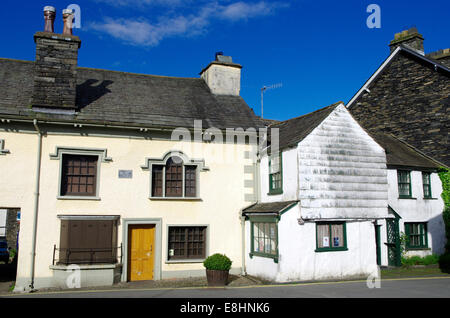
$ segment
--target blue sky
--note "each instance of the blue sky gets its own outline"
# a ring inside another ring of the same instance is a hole
[[[198,77],[199,71],[214,59],[215,52],[222,51],[244,67],[242,71],[241,94],[256,114],[260,115],[260,89],[265,85],[282,83],[282,87],[266,92],[264,98],[264,118],[283,120],[301,115],[341,100],[346,103],[371,75],[389,54],[388,43],[396,33],[414,26],[423,34],[426,53],[450,47],[449,24],[450,1],[358,0],[327,1],[323,0],[279,0],[275,1],[259,0],[246,1],[234,0],[77,0],[69,1],[45,0],[15,1],[3,0],[0,23],[1,36],[0,57],[28,60],[35,59],[34,32],[43,30],[44,23],[42,10],[45,5],[53,5],[57,10],[55,32],[62,33],[62,22],[61,11],[73,2],[81,7],[81,29],[74,29],[74,34],[80,36],[82,44],[79,54],[79,66],[149,74],[186,77]],[[367,17],[371,14],[366,12],[367,6],[373,3],[379,5],[381,12],[381,28],[369,29],[366,24]]]

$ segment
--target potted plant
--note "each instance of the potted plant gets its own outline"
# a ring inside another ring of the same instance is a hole
[[[208,284],[208,286],[225,286],[228,281],[229,271],[231,267],[232,262],[227,256],[222,254],[217,253],[210,256],[202,263],[206,269],[206,273]]]

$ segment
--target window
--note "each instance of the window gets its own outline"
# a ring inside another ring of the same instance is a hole
[[[87,219],[62,219],[61,223],[60,246],[58,250],[59,254],[59,259],[58,264],[112,264],[117,263],[117,220]]]
[[[193,198],[197,197],[197,165],[184,165],[183,160],[179,157],[174,156],[168,159],[165,165],[152,164],[152,189],[151,191],[152,197],[180,197]]]
[[[169,227],[168,240],[168,260],[181,260],[204,259],[206,256],[206,227],[204,226],[199,227],[195,226],[184,227],[178,226]]]
[[[425,223],[405,223],[405,233],[407,237],[406,244],[406,248],[412,249],[417,248],[427,248],[428,246],[427,231],[427,224]]]
[[[257,218],[251,221],[251,251],[250,256],[254,256],[253,255],[265,257],[274,258],[275,262],[279,261],[278,260],[278,229],[277,224],[275,219],[257,219]]]
[[[430,198],[432,197],[431,188],[431,182],[430,178],[431,174],[428,172],[422,172],[423,188],[424,199],[425,198]]]
[[[317,222],[316,225],[316,252],[327,251],[340,251],[347,250],[346,233],[346,223],[342,222]]]
[[[399,197],[402,198],[411,198],[412,195],[411,190],[411,180],[410,171],[398,170],[398,185]]]
[[[97,166],[98,156],[64,154],[62,157],[62,169],[61,192],[61,196],[96,196],[97,176]]]
[[[282,192],[282,159],[281,152],[277,152],[269,157],[269,194],[281,194]]]

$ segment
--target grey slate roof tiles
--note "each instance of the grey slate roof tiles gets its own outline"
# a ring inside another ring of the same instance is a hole
[[[0,115],[59,120],[64,121],[117,124],[148,127],[193,127],[195,119],[202,120],[203,128],[215,127],[220,129],[235,128],[264,127],[264,123],[255,115],[253,111],[240,96],[216,96],[211,93],[206,83],[200,78],[184,78],[137,74],[80,67],[77,70],[77,102],[78,111],[76,115],[59,115],[37,114],[31,110],[31,97],[33,89],[33,82],[34,62],[5,59],[0,59]]]

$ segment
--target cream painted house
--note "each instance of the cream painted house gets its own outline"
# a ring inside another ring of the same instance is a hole
[[[128,73],[77,67],[77,55],[81,42],[77,36],[38,31],[35,35],[36,61],[0,60],[0,209],[20,209],[21,217],[16,292],[48,287],[71,287],[104,285],[120,281],[161,279],[204,275],[203,260],[212,253],[225,253],[233,262],[231,273],[240,273],[242,268],[242,237],[241,210],[254,201],[254,165],[250,155],[254,147],[245,138],[251,127],[255,131],[264,125],[239,95],[241,66],[220,55],[203,70],[200,78],[180,78]],[[219,142],[228,128],[227,142]]]

